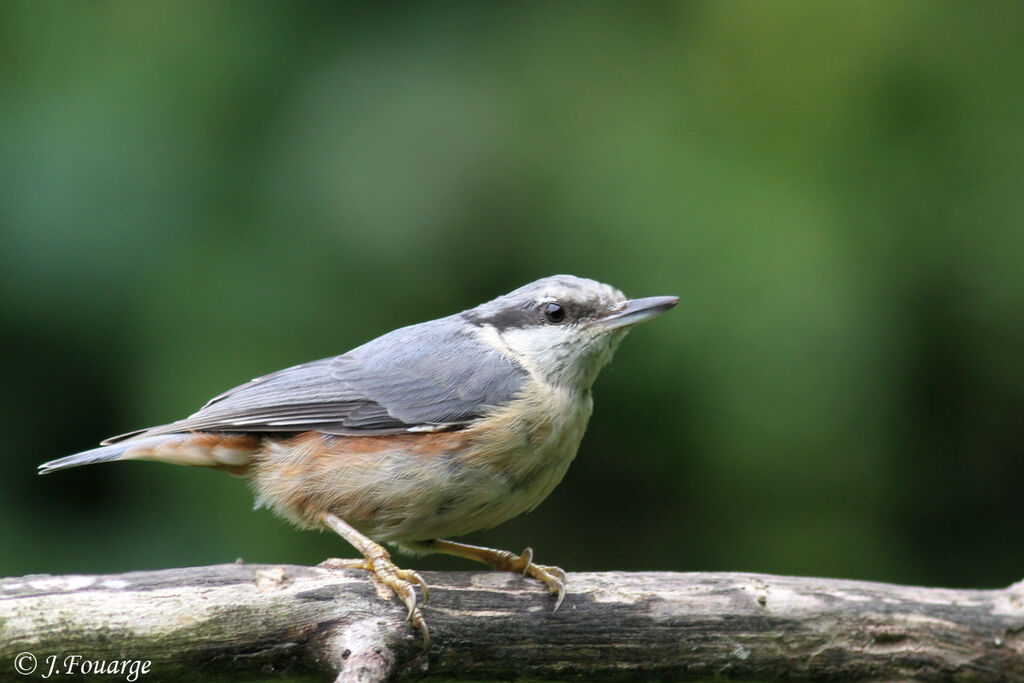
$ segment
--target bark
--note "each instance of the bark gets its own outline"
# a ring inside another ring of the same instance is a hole
[[[235,564],[98,576],[34,576],[0,579],[0,680],[26,680],[20,673],[35,660],[37,668],[27,677],[40,678],[54,667],[53,679],[70,679],[68,668],[83,680],[101,680],[98,668],[116,668],[111,680],[262,679],[372,681],[428,678],[592,680],[710,679],[1024,681],[1024,581],[1002,590],[951,590],[852,581],[733,573],[570,573],[565,604],[552,613],[553,597],[538,582],[498,572],[423,573],[432,590],[425,613],[434,644],[423,653],[421,635],[404,622],[405,610],[396,600],[382,600],[365,573],[304,567]]]

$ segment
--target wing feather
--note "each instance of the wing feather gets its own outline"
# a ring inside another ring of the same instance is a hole
[[[187,431],[273,432],[311,430],[335,434],[380,434],[462,427],[482,415],[490,407],[508,403],[519,391],[527,373],[516,360],[480,341],[471,330],[465,330],[454,316],[395,330],[341,356],[306,363],[263,376],[216,396],[191,416],[177,422],[116,437],[104,443],[113,443],[129,438]]]

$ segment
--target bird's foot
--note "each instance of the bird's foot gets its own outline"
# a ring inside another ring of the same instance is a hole
[[[425,651],[430,647],[430,635],[422,612],[418,604],[414,586],[418,585],[423,592],[423,604],[429,602],[429,589],[427,584],[416,571],[399,568],[391,559],[390,554],[383,548],[378,546],[370,549],[363,559],[331,558],[324,561],[318,566],[333,569],[360,569],[368,571],[381,597],[388,600],[395,593],[408,610],[407,620],[423,634]]]
[[[556,597],[555,610],[560,606],[564,597],[567,577],[564,571],[558,567],[533,564],[533,548],[527,548],[519,555],[507,551],[466,544],[440,539],[408,544],[411,550],[425,552],[438,552],[481,562],[489,565],[498,570],[518,572],[538,580],[545,584]]]
[[[560,567],[543,565],[533,563],[533,549],[528,547],[519,555],[506,551],[498,551],[492,559],[492,563],[495,569],[516,572],[520,572],[525,576],[529,576],[544,583],[557,597],[553,612],[557,611],[563,600],[565,594],[566,578],[565,572]]]

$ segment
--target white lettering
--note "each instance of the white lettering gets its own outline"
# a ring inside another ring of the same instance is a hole
[[[48,672],[41,677],[47,680],[52,674],[60,672],[55,672],[55,666],[57,658],[57,655],[48,655],[45,660],[49,666]]]
[[[39,676],[43,679],[58,677],[63,674],[85,676],[90,675],[107,676],[120,675],[125,677],[126,683],[135,683],[143,676],[150,673],[152,665],[152,660],[136,660],[132,659],[118,660],[94,660],[84,659],[82,654],[70,654],[59,660],[59,655],[48,655],[43,659],[47,666],[47,671]],[[32,659],[33,669],[36,661]],[[62,663],[63,669],[57,667]]]
[[[82,655],[68,655],[64,661],[65,673],[74,674],[75,670],[78,666],[82,658]]]
[[[131,663],[126,679],[129,683],[133,683],[138,680],[140,674],[144,674],[148,673],[151,662],[147,660],[146,662],[136,660]]]

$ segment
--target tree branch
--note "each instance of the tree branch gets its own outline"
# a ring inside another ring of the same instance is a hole
[[[1002,590],[949,590],[850,581],[732,573],[571,573],[564,605],[552,614],[552,596],[538,583],[505,573],[423,573],[431,588],[431,603],[424,609],[435,646],[423,654],[421,636],[404,621],[405,610],[396,600],[382,601],[365,573],[302,567],[234,564],[99,576],[34,576],[0,579],[0,679],[25,680],[14,669],[36,661],[35,678],[54,668],[63,676],[114,670],[116,680],[175,680],[277,678],[350,681],[406,680],[421,677],[650,680],[655,679],[808,679],[1024,680],[1024,581]]]

